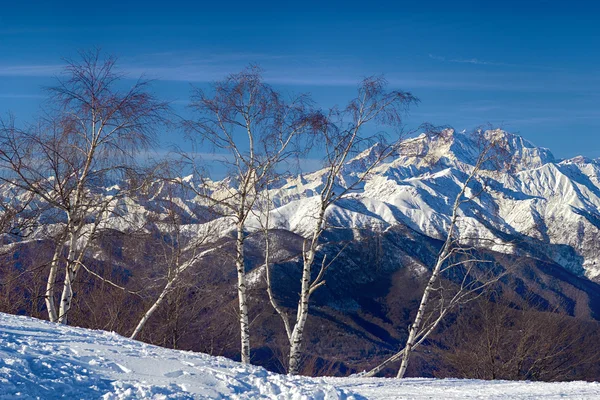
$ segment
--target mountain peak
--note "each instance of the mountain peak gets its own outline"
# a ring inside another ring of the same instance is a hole
[[[494,129],[459,132],[452,128],[448,128],[435,135],[428,135],[424,133],[418,137],[405,142],[412,146],[420,148],[415,153],[403,158],[405,163],[420,165],[448,167],[454,166],[458,163],[472,165],[476,163],[482,149],[491,141],[501,141],[504,148],[508,154],[508,162],[510,169],[516,172],[529,169],[537,168],[547,163],[556,161],[554,157],[548,149],[536,146],[519,135],[513,134],[500,129]],[[485,169],[494,169],[491,166]]]

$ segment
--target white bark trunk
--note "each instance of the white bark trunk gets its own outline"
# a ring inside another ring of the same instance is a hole
[[[312,262],[314,258],[314,251],[312,248],[305,258],[303,266],[302,280],[300,297],[298,307],[296,323],[295,323],[290,340],[290,349],[288,374],[293,375],[298,374],[303,341],[303,335],[306,322],[308,316],[309,308],[310,288],[311,270]]]
[[[68,324],[68,320],[67,315],[71,307],[73,295],[73,290],[72,286],[75,276],[73,266],[69,264],[66,269],[65,276],[61,298],[60,305],[59,313],[58,322],[62,324]]]
[[[172,276],[168,280],[160,295],[142,317],[130,337],[132,339],[136,338],[143,328],[145,324],[166,298],[166,296],[173,288],[178,281],[182,273],[196,261],[222,247],[223,246],[217,246],[203,251],[188,261],[178,266],[175,269]]]
[[[61,297],[58,322],[64,324],[68,323],[67,313],[71,310],[73,294],[73,283],[79,267],[75,261],[76,247],[80,232],[84,224],[81,213],[82,201],[85,189],[84,187],[90,170],[98,142],[95,138],[88,151],[83,169],[78,181],[74,196],[74,202],[73,209],[68,216],[68,228],[70,228],[69,247],[63,289]],[[101,133],[96,130],[96,120],[94,110],[92,110],[92,131],[95,137]],[[78,215],[80,219],[75,223],[73,217]]]
[[[454,201],[450,223],[445,242],[439,254],[427,285],[424,291],[417,314],[413,323],[410,328],[409,333],[402,360],[401,365],[397,374],[397,378],[404,378],[411,353],[414,348],[416,338],[421,328],[423,318],[433,287],[439,276],[441,267],[451,254],[452,250],[451,248],[458,215],[459,208],[464,194],[469,183],[477,173],[483,162],[486,152],[482,152],[479,157],[473,170],[468,177]]]
[[[65,276],[61,298],[58,318],[58,322],[67,325],[68,321],[67,315],[71,308],[73,295],[73,283],[79,266],[74,262],[75,258],[76,248],[78,236],[74,231],[70,233],[69,247],[65,272]]]
[[[250,336],[249,327],[248,308],[246,290],[246,278],[244,260],[244,243],[245,239],[243,229],[243,222],[238,222],[237,227],[236,250],[236,266],[238,282],[237,286],[239,305],[239,317],[241,338],[241,362],[245,364],[250,364]]]
[[[438,278],[441,267],[449,251],[448,240],[443,248],[443,249],[439,256],[423,294],[417,314],[413,323],[410,327],[409,334],[404,350],[400,368],[397,374],[397,378],[403,378],[406,372],[410,355],[414,347],[417,336],[417,334],[421,328],[421,325],[426,308],[428,304],[430,295],[434,285]]]
[[[160,306],[171,289],[175,283],[176,277],[167,282],[161,293],[157,299],[154,303],[146,312],[141,319],[133,332],[130,337],[131,339],[135,339],[141,331],[148,320],[156,310]]]
[[[462,198],[470,182],[478,172],[484,160],[485,155],[489,149],[481,153],[475,166],[466,180],[456,198],[453,205],[452,214],[445,242],[439,254],[427,285],[423,293],[417,314],[413,323],[410,327],[407,342],[403,349],[364,375],[367,377],[373,376],[382,370],[389,364],[402,358],[402,362],[397,374],[397,378],[402,378],[405,376],[411,352],[430,335],[449,310],[448,308],[441,310],[439,316],[431,326],[421,332],[423,317],[434,285],[439,276],[442,267],[452,253],[452,243],[460,205],[463,201]]]
[[[324,264],[317,279],[311,283],[311,272],[320,236],[322,232],[325,216],[326,204],[322,204],[317,219],[316,228],[310,241],[308,249],[303,249],[303,265],[301,287],[300,298],[298,303],[297,316],[290,340],[290,349],[288,371],[289,376],[298,374],[300,365],[300,359],[302,354],[303,336],[306,322],[309,312],[309,302],[311,293],[322,284],[319,279],[324,271]]]
[[[56,307],[54,296],[55,287],[55,283],[58,271],[60,254],[63,248],[62,243],[62,239],[59,239],[59,242],[56,247],[50,266],[49,276],[48,274],[46,289],[45,298],[46,307],[48,312],[48,317],[51,322],[57,322],[58,317]]]

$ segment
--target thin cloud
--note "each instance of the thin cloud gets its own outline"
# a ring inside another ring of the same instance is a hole
[[[449,59],[445,57],[429,54],[428,57],[434,60],[445,62],[460,63],[478,65],[501,66],[507,66],[516,67],[522,65],[497,62],[493,62],[482,60],[475,58],[455,58]]]
[[[303,87],[311,86],[326,87],[356,87],[365,75],[364,71],[355,67],[352,59],[331,59],[326,56],[316,56],[309,59],[297,55],[242,52],[200,55],[196,53],[167,52],[165,53],[151,53],[123,60],[122,69],[132,78],[142,75],[156,80],[204,83],[212,82],[221,79],[230,73],[239,71],[251,63],[257,63],[264,68],[264,78],[267,83]],[[527,90],[521,86],[501,84],[494,82],[474,80],[472,76],[429,75],[425,76],[412,74],[406,75],[390,74],[385,76],[392,87],[400,87],[410,90],[425,88],[448,90]],[[433,58],[446,61],[445,58],[429,55]]]
[[[361,72],[332,68],[327,65],[320,67],[291,67],[287,65],[272,65],[264,64],[264,78],[266,82],[273,84],[296,86],[347,87],[356,87],[365,76]],[[202,64],[164,65],[147,66],[130,64],[121,69],[129,76],[134,77],[142,75],[149,78],[164,81],[172,81],[202,83],[213,82],[223,78],[229,73],[238,72],[248,64],[241,63],[237,65],[210,65]],[[423,88],[456,89],[478,90],[483,89],[506,89],[505,85],[485,84],[454,79],[424,79],[419,77],[401,78],[394,76],[387,76],[388,83],[395,87],[403,87],[412,89]]]
[[[8,93],[0,93],[0,99],[35,99],[44,98],[44,96],[40,94],[28,94]]]
[[[326,65],[315,67],[301,67],[286,65],[271,65],[264,63],[264,80],[271,84],[304,87],[356,87],[366,75],[359,71],[340,69]],[[460,74],[435,74],[428,76],[408,76],[402,77],[396,74],[388,74],[386,78],[391,87],[399,87],[409,90],[423,89],[458,90],[476,91],[481,90],[512,91],[547,91],[551,89],[543,85],[508,83],[500,81],[493,81],[482,79],[477,80]],[[223,78],[228,74],[238,72],[248,64],[230,65],[232,66],[220,65],[193,64],[177,65],[147,66],[130,64],[121,69],[132,79],[141,76],[162,81],[168,81],[202,83],[214,82]]]
[[[136,79],[140,76],[161,81],[204,83],[213,82],[242,69],[252,62],[259,63],[265,69],[264,78],[268,83],[304,87],[310,86],[329,87],[356,87],[364,76],[364,71],[351,67],[352,62],[341,62],[323,57],[312,58],[308,60],[298,56],[284,54],[236,53],[208,54],[204,57],[197,54],[173,53],[156,53],[122,59],[119,68],[128,78]],[[529,82],[518,84],[499,80],[488,80],[489,76],[479,78],[469,75],[446,72],[441,74],[390,74],[385,76],[392,87],[401,87],[408,90],[427,88],[445,90],[488,90],[511,91],[547,91],[552,88],[533,84]],[[49,77],[59,75],[65,66],[59,64],[23,65],[0,65],[0,77]],[[451,59],[431,54],[429,58],[443,62],[511,66],[511,64],[494,63],[477,59]],[[572,85],[568,90],[574,90]]]
[[[54,76],[60,73],[63,69],[65,65],[58,65],[0,65],[0,76],[11,77],[45,77]]]
[[[448,58],[432,54],[428,54],[429,58],[437,61],[453,63],[468,64],[474,65],[493,66],[507,67],[518,68],[532,68],[537,69],[558,70],[555,68],[544,66],[537,65],[517,64],[500,62],[496,62],[478,59],[479,58]]]
[[[235,160],[232,154],[206,151],[182,151],[188,161],[193,161],[202,171],[203,167],[209,171],[218,172],[214,178],[221,179],[225,176],[226,169],[233,166]],[[279,172],[283,173],[287,172],[294,173],[311,173],[324,167],[323,158],[316,158],[300,157],[290,159],[281,163],[278,167]],[[164,159],[180,160],[182,155],[179,151],[171,151],[162,149],[143,152],[137,158],[143,162],[153,161]]]
[[[230,62],[243,62],[241,63],[255,62],[269,60],[278,60],[294,58],[294,55],[261,53],[255,52],[237,52],[210,54],[204,54],[200,55],[183,52],[159,52],[155,53],[147,53],[134,58],[138,60],[152,61],[152,59],[156,59],[160,60],[166,57],[179,60],[184,63],[205,64],[222,64]]]

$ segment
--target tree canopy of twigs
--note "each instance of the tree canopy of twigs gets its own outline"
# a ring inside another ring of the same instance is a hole
[[[153,143],[157,127],[166,121],[167,104],[155,98],[149,91],[149,81],[138,80],[129,89],[121,90],[125,77],[116,70],[116,58],[102,56],[100,50],[88,52],[81,52],[78,60],[68,60],[64,71],[56,79],[56,84],[46,89],[49,95],[47,107],[43,116],[34,124],[19,129],[12,118],[2,123],[0,134],[0,178],[6,184],[31,194],[41,203],[53,210],[61,229],[55,236],[56,246],[50,265],[46,296],[47,308],[50,320],[66,323],[73,295],[72,284],[97,233],[111,213],[116,199],[130,192],[124,187],[116,196],[106,196],[102,193],[109,182],[119,181],[126,187],[129,176],[134,175],[135,157]],[[55,305],[54,294],[59,265],[64,267],[65,275],[59,310]],[[62,255],[65,248],[67,256]]]

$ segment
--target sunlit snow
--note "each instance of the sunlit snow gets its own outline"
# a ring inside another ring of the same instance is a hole
[[[480,398],[509,399],[600,398],[600,384],[583,382],[547,383],[440,379],[330,378],[291,377],[271,373],[260,367],[246,366],[228,359],[197,353],[167,349],[128,339],[112,333],[59,325],[27,317],[0,314],[0,399],[53,399],[57,398],[82,399],[278,399],[331,399],[451,399]]]

